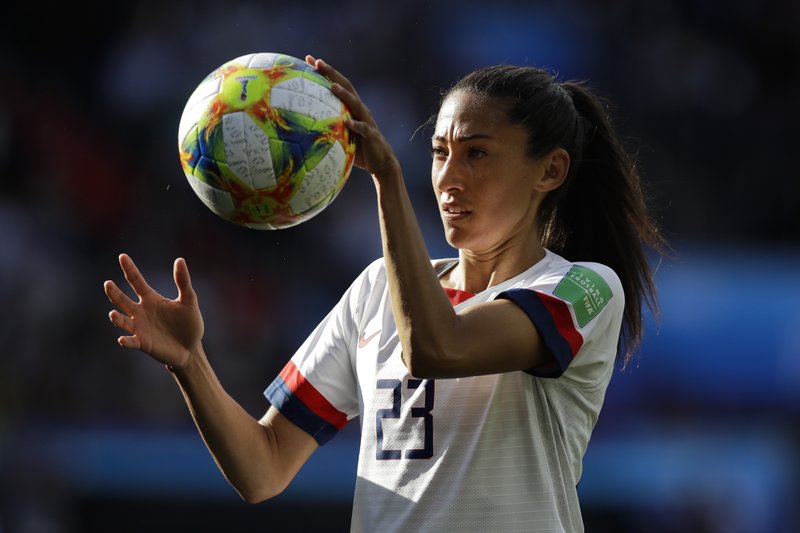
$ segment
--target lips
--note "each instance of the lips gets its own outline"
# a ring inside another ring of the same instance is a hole
[[[458,204],[452,203],[442,203],[441,208],[443,217],[450,220],[454,220],[458,219],[463,218],[471,214],[471,211],[464,207]]]

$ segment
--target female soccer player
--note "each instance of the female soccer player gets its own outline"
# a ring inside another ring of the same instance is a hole
[[[643,302],[654,307],[654,285],[644,248],[660,250],[663,242],[646,211],[635,166],[617,139],[604,106],[580,83],[560,83],[543,70],[530,67],[498,66],[477,70],[456,83],[442,100],[432,139],[432,182],[447,240],[458,252],[457,258],[430,261],[396,157],[351,83],[327,63],[309,56],[306,60],[335,82],[332,90],[350,107],[354,118],[347,124],[358,137],[357,165],[371,174],[376,190],[384,257],[368,266],[304,343],[265,392],[272,405],[259,422],[249,415],[222,389],[202,349],[203,322],[185,261],[179,257],[173,267],[179,297],[168,300],[150,288],[128,255],[119,256],[123,273],[139,300],[134,302],[109,280],[103,286],[114,306],[109,319],[131,335],[119,337],[121,346],[142,350],[167,366],[181,388],[199,430],[221,471],[245,500],[256,503],[282,492],[311,454],[354,417],[361,416],[361,442],[352,523],[352,531],[581,531],[583,526],[576,488],[585,451],[618,355],[627,360],[641,335]]]

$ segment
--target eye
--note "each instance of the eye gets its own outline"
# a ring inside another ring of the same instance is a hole
[[[441,147],[437,146],[433,146],[431,149],[431,154],[433,159],[441,160],[446,159],[447,155],[447,154],[446,150]]]
[[[468,151],[468,154],[470,158],[476,159],[481,158],[487,155],[486,151],[480,148],[474,147],[470,147]]]

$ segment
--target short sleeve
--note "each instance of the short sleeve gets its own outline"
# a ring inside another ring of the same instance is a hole
[[[321,445],[330,440],[347,422],[358,414],[358,393],[356,377],[352,358],[355,351],[359,302],[369,291],[369,280],[368,271],[364,271],[349,288],[335,306],[309,336],[264,393],[269,402],[287,418],[314,438]]]
[[[567,371],[585,365],[595,365],[613,362],[617,350],[624,304],[624,295],[617,275],[610,268],[594,263],[573,264],[561,275],[553,275],[537,281],[527,287],[513,288],[501,293],[498,297],[513,301],[526,313],[536,328],[545,346],[553,357],[555,364],[544,369],[532,369],[527,372],[537,376],[554,378],[559,377]]]

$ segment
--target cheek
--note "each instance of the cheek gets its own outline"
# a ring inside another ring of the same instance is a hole
[[[490,211],[500,220],[516,223],[521,219],[529,217],[533,208],[534,203],[533,198],[535,192],[529,181],[526,180],[512,183],[500,190],[496,189],[492,191],[485,191],[484,197],[487,201],[487,205],[491,207]]]

